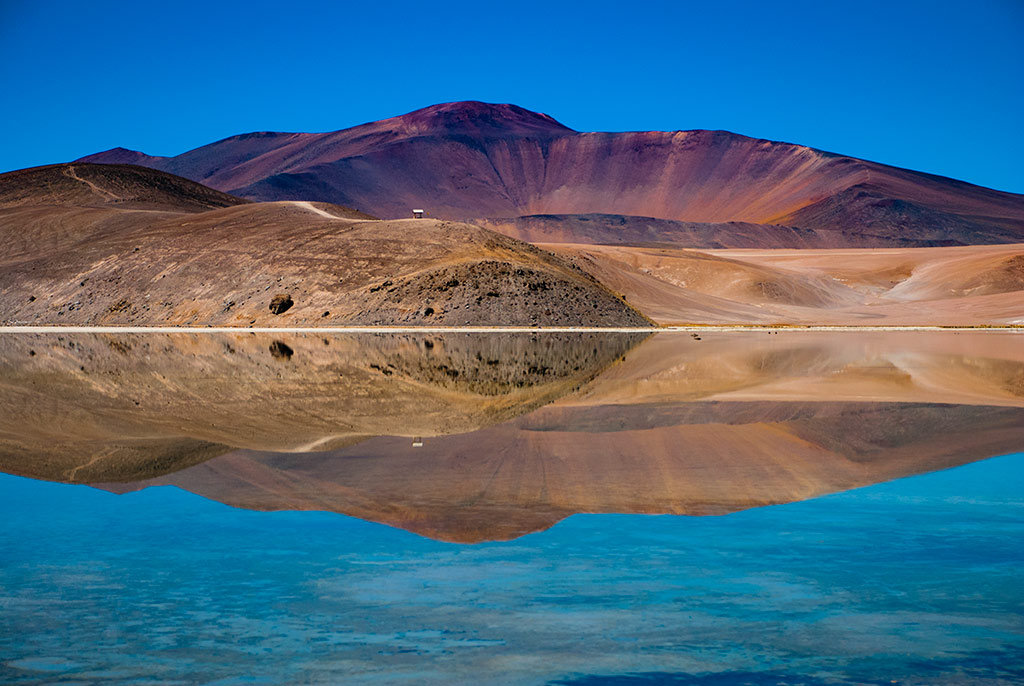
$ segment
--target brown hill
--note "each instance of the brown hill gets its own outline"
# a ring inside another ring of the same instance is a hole
[[[250,201],[224,193],[175,175],[144,167],[122,164],[97,165],[72,163],[30,168],[0,175],[0,208],[43,205],[56,205],[82,207],[98,207],[114,205],[119,208],[127,208],[195,212],[244,204]]]
[[[162,220],[251,202],[170,174],[142,167],[125,165],[61,164],[22,170],[0,175],[0,230],[4,245],[0,252],[0,264],[9,264],[45,255],[58,255]]]
[[[77,164],[0,175],[0,196],[10,206],[0,207],[0,233],[6,245],[0,256],[0,304],[7,324],[167,324],[302,325],[338,323],[646,325],[648,321],[584,272],[548,252],[475,226],[432,219],[377,221],[360,212],[331,204],[299,202],[245,203],[182,179],[136,167]]]
[[[918,246],[1024,242],[1024,198],[941,177],[901,169],[791,144],[756,139],[721,131],[577,133],[550,118],[514,106],[464,102],[433,106],[402,116],[330,133],[256,133],[232,137],[173,157],[154,157],[119,149],[82,158],[92,162],[131,162],[166,170],[245,197],[261,200],[320,200],[352,206],[382,217],[404,217],[412,207],[423,207],[439,218],[514,218],[526,215],[618,215],[641,218],[621,223],[619,242],[651,241],[648,218],[693,223],[738,223],[792,226],[789,238],[778,226],[766,227],[764,243],[755,244],[746,227],[736,227],[744,236],[735,242],[721,226],[707,228],[722,247],[775,247],[783,237],[783,247]],[[594,238],[585,231],[560,240],[584,243]],[[705,238],[692,241],[675,233],[689,247],[712,247]]]

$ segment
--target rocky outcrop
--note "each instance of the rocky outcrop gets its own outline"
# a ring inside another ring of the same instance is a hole
[[[269,308],[272,313],[276,315],[284,313],[291,308],[294,303],[290,295],[291,294],[278,294],[273,297],[270,303]]]

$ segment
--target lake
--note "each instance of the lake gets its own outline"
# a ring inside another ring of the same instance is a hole
[[[1009,684],[1024,682],[1024,339],[1010,332],[822,332],[784,330],[686,333],[342,333],[3,334],[0,344],[0,680],[5,683],[244,684],[537,684],[550,685]]]

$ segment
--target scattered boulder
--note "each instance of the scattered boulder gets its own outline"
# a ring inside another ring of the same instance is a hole
[[[108,312],[112,313],[116,313],[123,312],[130,309],[131,305],[127,299],[123,298],[117,302],[113,304],[108,307]]]
[[[269,306],[270,311],[274,314],[277,315],[281,314],[291,308],[294,303],[290,295],[291,294],[278,294],[273,297]]]

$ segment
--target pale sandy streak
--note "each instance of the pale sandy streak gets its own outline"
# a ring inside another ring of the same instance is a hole
[[[312,205],[310,202],[304,201],[295,201],[291,204],[310,211],[314,213],[330,219],[337,220],[340,218]]]
[[[769,331],[788,332],[814,331],[819,332],[897,332],[913,331],[928,332],[1014,332],[1024,335],[1024,326],[885,326],[787,326],[751,325],[697,325],[692,326],[640,327],[578,327],[460,326],[451,327],[401,326],[240,327],[216,326],[197,327],[193,326],[0,326],[0,334],[23,333],[271,333],[576,333],[652,333],[675,332],[765,332]]]

